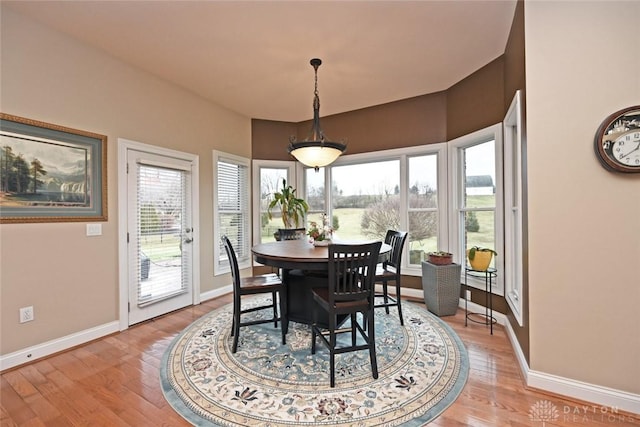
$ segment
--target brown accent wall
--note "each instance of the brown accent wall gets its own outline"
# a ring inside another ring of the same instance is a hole
[[[507,111],[517,90],[522,90],[524,93],[525,83],[525,44],[524,21],[524,2],[520,0],[517,3],[513,21],[510,33],[505,50],[504,59],[504,67],[505,71],[504,78],[504,95],[505,93],[504,104],[505,112]],[[523,110],[525,105],[523,98],[522,104]]]
[[[447,140],[451,140],[489,126],[493,125],[502,121],[505,113],[504,102],[504,57],[501,56],[454,85],[447,90]]]
[[[345,140],[347,144],[346,154],[352,154],[377,151],[402,147],[415,146],[446,141],[446,92],[439,92],[335,115],[321,117],[321,128],[328,138],[335,141]],[[252,119],[252,141],[253,149],[252,158],[264,160],[293,160],[287,151],[289,136],[294,135],[300,140],[306,139],[311,127],[311,121],[292,123]]]
[[[292,157],[288,154],[287,149],[290,136],[296,135],[296,123],[253,119],[251,121],[252,143],[252,158],[264,160],[292,160]]]
[[[346,139],[347,145],[347,154],[353,154],[429,144],[442,142],[446,141],[446,94],[441,92],[420,96],[349,112],[320,118],[323,130],[327,136],[335,140]],[[298,123],[298,138],[303,139],[307,136],[311,125],[310,121]]]
[[[408,276],[402,275],[402,288],[419,289],[423,289],[421,276]],[[492,306],[494,311],[504,314],[507,314],[508,310],[508,305],[504,297],[494,294],[492,297]],[[480,289],[472,288],[472,295],[471,302],[484,306],[486,303],[487,293]],[[465,288],[462,284],[460,294],[460,298],[464,298]]]
[[[504,70],[505,59],[501,56],[445,91],[425,95],[330,116],[321,117],[321,126],[326,136],[333,140],[347,140],[347,154],[353,154],[444,142],[502,121],[505,113]],[[295,134],[300,141],[306,137],[311,127],[310,121],[296,123],[280,122],[252,119],[252,158],[264,160],[291,160],[292,158],[287,152],[289,137]]]

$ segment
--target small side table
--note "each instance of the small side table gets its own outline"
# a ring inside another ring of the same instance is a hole
[[[493,324],[498,322],[493,316],[492,301],[492,287],[493,279],[497,277],[497,270],[494,268],[489,268],[484,271],[475,270],[467,265],[465,268],[465,291],[469,289],[468,282],[468,277],[475,277],[484,278],[485,282],[485,313],[479,313],[469,312],[467,306],[468,303],[465,292],[465,328],[467,325],[467,319],[473,322],[490,326],[490,332],[493,336]]]

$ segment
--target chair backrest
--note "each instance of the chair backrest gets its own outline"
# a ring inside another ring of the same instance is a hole
[[[384,267],[390,266],[394,267],[397,275],[400,275],[402,257],[403,251],[403,247],[405,243],[408,233],[407,232],[392,230],[388,230],[385,237],[385,243],[390,245],[392,247],[390,255],[388,259],[383,263]]]
[[[363,244],[333,244],[328,246],[328,262],[329,302],[332,306],[334,302],[345,301],[352,301],[369,299],[370,304],[373,304],[373,295],[375,272],[382,242],[374,242]]]
[[[240,287],[240,279],[239,268],[237,259],[236,254],[234,250],[230,241],[226,235],[222,235],[221,239],[225,248],[229,261],[231,273],[232,278],[234,287],[234,294],[236,294]]]
[[[306,228],[294,228],[292,229],[278,229],[278,235],[280,241],[289,240],[298,240],[303,239],[306,233]]]

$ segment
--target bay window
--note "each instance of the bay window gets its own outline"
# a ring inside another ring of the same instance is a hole
[[[297,186],[295,180],[295,162],[291,161],[275,161],[253,160],[253,179],[254,231],[254,244],[272,241],[275,241],[274,233],[280,228],[284,228],[281,216],[277,209],[273,210],[271,219],[269,218],[268,209],[269,204],[273,199],[273,193],[281,190],[283,185],[283,180],[286,180],[287,185],[292,185],[295,189]],[[305,197],[299,188],[296,193],[300,197]]]
[[[524,183],[523,162],[522,119],[521,92],[517,91],[504,120],[504,140],[505,178],[504,182],[505,192],[505,212],[504,216],[505,240],[504,260],[505,264],[505,298],[510,307],[515,318],[520,326],[524,326],[524,310],[523,267],[523,189]]]
[[[273,240],[273,232],[282,226],[279,218],[267,219],[267,207],[272,193],[281,187],[283,177],[296,188],[298,196],[306,200],[310,208],[304,226],[308,229],[310,221],[320,222],[322,214],[326,213],[329,217],[337,238],[344,241],[381,240],[389,229],[408,231],[409,235],[403,257],[403,274],[420,276],[426,253],[439,250],[453,253],[457,264],[466,265],[466,249],[473,246],[489,247],[500,254],[491,262],[498,272],[493,292],[504,296],[504,245],[502,171],[502,125],[498,124],[448,142],[359,154],[343,155],[332,164],[316,171],[293,162],[281,161],[254,161],[254,199],[254,243]],[[484,281],[468,284],[484,289]]]
[[[442,143],[402,149],[388,150],[372,153],[344,155],[331,165],[316,171],[306,167],[302,175],[304,179],[305,199],[309,205],[308,221],[319,221],[322,213],[329,215],[337,238],[348,241],[384,239],[387,229],[406,230],[410,233],[405,248],[403,273],[421,275],[421,263],[427,251],[447,249],[447,225],[439,220],[446,217],[446,144]]]
[[[451,186],[450,197],[450,214],[451,250],[461,265],[466,265],[466,250],[474,246],[485,247],[495,250],[500,256],[494,257],[491,266],[499,270],[493,293],[504,295],[503,259],[502,180],[502,132],[501,125],[495,125],[456,139],[449,143],[449,178]],[[484,289],[484,282],[471,280],[467,285]]]

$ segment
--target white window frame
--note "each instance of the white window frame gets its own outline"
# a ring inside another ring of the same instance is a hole
[[[409,229],[409,213],[412,211],[420,211],[416,209],[409,209],[408,196],[411,184],[409,181],[409,158],[437,154],[437,207],[436,211],[438,220],[438,251],[449,251],[449,234],[447,217],[448,207],[448,190],[447,167],[447,143],[441,143],[433,150],[425,151],[423,150],[419,153],[407,153],[403,160],[404,164],[404,170],[401,162],[401,171],[404,171],[401,182],[401,188],[406,189],[402,193],[403,201],[402,206],[406,208],[404,213],[406,229]],[[412,275],[422,276],[422,265],[409,264],[410,258],[407,253],[404,258],[403,267],[403,275],[405,270]]]
[[[260,210],[260,194],[261,184],[260,180],[261,176],[260,172],[262,168],[273,169],[287,169],[287,183],[297,189],[298,196],[305,198],[302,194],[302,187],[296,178],[297,174],[296,161],[262,160],[252,160],[252,189],[253,187],[252,195],[253,229],[253,245],[260,243],[261,229],[261,224],[260,220],[262,212]]]
[[[327,204],[331,197],[332,192],[331,183],[331,170],[330,166],[322,167],[317,171],[298,162],[297,166],[297,170],[299,178],[299,187],[302,191],[301,193],[306,200],[307,196],[307,173],[311,171],[311,173],[323,173],[325,193],[324,194],[324,201],[326,209],[326,213],[330,219],[332,216],[332,210],[331,206]],[[314,214],[319,213],[310,209],[307,215],[310,221]]]
[[[439,250],[448,250],[447,203],[448,199],[447,168],[447,143],[443,142],[419,146],[385,150],[373,152],[347,155],[343,155],[330,165],[325,167],[325,205],[329,208],[327,214],[332,218],[331,190],[331,171],[333,166],[341,166],[383,161],[400,160],[400,177],[401,201],[400,224],[401,229],[408,229],[409,219],[407,197],[408,197],[409,185],[408,157],[437,154],[438,158],[437,164],[438,188],[438,215],[439,221],[438,234]],[[422,275],[421,265],[409,266],[408,245],[405,244],[402,271],[403,275],[418,276]],[[306,189],[306,185],[300,185],[300,189]],[[300,176],[304,178],[305,174],[301,172]]]
[[[242,243],[244,251],[239,251],[237,247],[235,252],[250,253],[252,238],[252,220],[249,195],[251,190],[250,185],[251,163],[250,159],[216,150],[213,150],[213,243],[213,254],[214,276],[230,273],[230,266],[228,260],[222,261],[223,250],[221,250],[220,239],[221,239],[220,228],[220,219],[218,205],[218,192],[217,188],[218,174],[218,162],[222,161],[243,166],[247,168],[246,190],[247,198],[246,202],[247,206],[244,218],[246,232],[245,241]],[[252,256],[242,258],[239,256],[238,261],[239,269],[250,268]]]
[[[504,206],[505,246],[504,256],[505,260],[505,298],[515,318],[520,326],[524,326],[523,305],[523,236],[522,232],[523,214],[522,196],[523,192],[522,149],[522,118],[521,93],[519,89],[515,95],[505,117],[503,124],[504,130],[504,144],[505,202]]]
[[[492,283],[492,293],[504,296],[504,230],[503,223],[504,219],[503,196],[503,153],[502,122],[449,141],[448,157],[449,189],[449,209],[450,250],[462,266],[467,265],[466,258],[466,249],[463,242],[465,225],[461,217],[462,202],[464,189],[464,168],[462,164],[462,150],[494,139],[495,155],[495,206],[494,217],[495,249],[498,254],[495,258],[495,267],[497,271],[497,276]],[[485,290],[485,281],[474,277],[467,277],[467,285],[474,288]],[[464,267],[460,276],[464,284]]]

